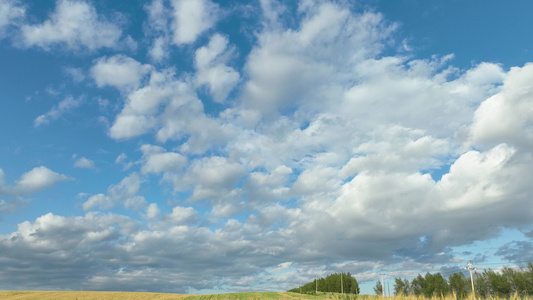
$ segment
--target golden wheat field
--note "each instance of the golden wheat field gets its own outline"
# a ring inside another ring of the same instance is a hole
[[[0,291],[0,299],[5,300],[72,300],[115,300],[120,299],[143,300],[157,300],[183,299],[192,296],[190,295],[174,294],[154,293],[132,292],[100,292],[78,291]]]

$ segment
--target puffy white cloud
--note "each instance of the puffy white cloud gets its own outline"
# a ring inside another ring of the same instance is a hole
[[[170,70],[164,70],[160,72],[155,71],[150,74],[150,79],[147,85],[131,92],[127,98],[126,104],[110,129],[110,136],[116,139],[131,138],[145,133],[157,126],[164,127],[159,131],[158,136],[164,135],[164,137],[159,137],[159,139],[164,141],[175,136],[179,130],[168,128],[164,123],[166,119],[164,115],[168,115],[170,123],[184,121],[175,117],[179,113],[190,118],[202,115],[202,106],[200,101],[196,97],[187,83],[174,79],[174,73]],[[160,106],[167,105],[166,109],[168,112],[163,112],[161,117]]]
[[[381,43],[390,33],[393,28],[383,24],[381,14],[368,13],[353,15],[346,9],[330,2],[321,4],[308,6],[303,11],[304,17],[297,30],[285,30],[277,26],[269,25],[258,37],[258,46],[254,47],[247,60],[246,70],[250,78],[244,88],[244,100],[246,105],[266,113],[289,107],[295,107],[301,104],[309,106],[318,102],[329,101],[338,96],[334,93],[341,80],[355,80],[354,74],[346,74],[353,71],[354,64],[379,53],[382,47]],[[323,99],[326,95],[331,99]]]
[[[0,0],[0,39],[3,38],[7,28],[11,25],[16,25],[21,18],[25,16],[25,7],[21,6],[19,1],[15,0]]]
[[[25,195],[32,194],[51,187],[56,183],[62,181],[69,179],[66,175],[60,174],[53,171],[43,166],[39,166],[41,167],[36,167],[21,176],[19,180],[16,181],[16,185],[9,189],[10,193],[18,195]]]
[[[109,134],[112,138],[119,139],[124,139],[134,137],[141,135],[145,133],[151,128],[155,125],[155,120],[153,117],[149,117],[141,115],[128,115],[119,115],[114,122],[110,129]]]
[[[88,159],[84,157],[82,157],[75,161],[74,166],[80,168],[96,169],[95,168],[95,166],[94,161]]]
[[[533,90],[529,84],[533,78],[533,64],[529,63],[522,67],[514,67],[506,74],[501,91],[483,102],[475,112],[473,123],[470,132],[470,143],[476,146],[491,146],[501,143],[507,143],[522,147],[530,148],[533,144],[533,131],[532,127],[533,121]]]
[[[185,167],[187,160],[184,156],[178,153],[174,152],[165,152],[164,148],[157,146],[148,145],[144,145],[140,147],[145,157],[146,157],[146,161],[143,165],[141,169],[141,173],[157,173],[173,171],[179,171],[180,169]]]
[[[148,56],[155,62],[161,62],[169,56],[170,52],[170,47],[172,40],[169,26],[172,16],[172,9],[166,6],[166,1],[158,0],[153,0],[151,3],[145,6],[145,11],[147,12],[148,18],[147,22],[149,27],[153,30],[149,31],[155,35],[151,48],[148,51]]]
[[[15,197],[8,198],[8,200],[2,199],[0,199],[0,221],[1,219],[1,213],[12,213],[22,208],[27,206],[30,202],[30,200],[20,197],[15,196]]]
[[[111,57],[102,57],[96,60],[94,66],[92,66],[90,72],[98,87],[108,86],[112,86],[122,90],[130,90],[138,87],[142,78],[149,73],[153,68],[149,65],[144,65],[129,57],[122,55],[116,55]]]
[[[97,194],[89,197],[87,201],[83,203],[82,208],[86,211],[96,208],[102,209],[105,210],[112,208],[115,204],[113,200],[110,197],[103,194]]]
[[[14,186],[6,184],[5,179],[5,175],[2,169],[0,169],[0,213],[12,213],[28,205],[31,201],[22,197],[23,196],[36,193],[42,190],[50,188],[57,182],[64,181],[70,179],[65,175],[59,174],[43,166],[33,168],[33,169],[25,173],[16,181]]]
[[[228,39],[220,34],[216,34],[212,36],[208,45],[200,48],[196,52],[195,59],[195,63],[197,70],[197,81],[199,85],[208,85],[210,93],[215,101],[221,103],[225,100],[240,78],[239,73],[232,68],[226,65],[229,55],[231,55],[232,50],[228,48]]]
[[[160,213],[161,212],[156,203],[153,203],[149,204],[147,209],[146,210],[146,217],[148,220],[155,219]]]
[[[159,62],[166,58],[169,54],[168,43],[167,39],[164,37],[159,37],[154,40],[153,44],[148,53],[152,60],[156,62]]]
[[[0,236],[0,250],[7,249],[0,263],[22,276],[28,261],[42,267],[43,257],[55,259],[84,273],[79,286],[95,289],[132,289],[165,290],[168,286],[191,287],[190,291],[216,286],[246,287],[251,280],[264,279],[264,288],[279,289],[279,279],[296,285],[315,276],[348,267],[357,271],[364,280],[374,280],[375,270],[402,260],[418,270],[430,270],[431,263],[458,263],[450,248],[497,236],[502,228],[521,228],[531,225],[532,207],[529,175],[533,162],[531,152],[530,65],[505,71],[498,64],[482,63],[464,71],[448,66],[454,55],[419,60],[401,56],[384,56],[382,51],[395,27],[376,13],[354,13],[340,3],[303,1],[289,29],[278,17],[285,9],[280,2],[261,1],[265,21],[246,63],[243,89],[221,113],[208,116],[195,91],[199,84],[208,86],[215,100],[223,102],[234,83],[223,78],[235,71],[227,66],[231,53],[227,37],[215,33],[207,45],[194,52],[196,74],[176,74],[174,69],[156,70],[121,55],[97,61],[123,68],[124,78],[115,78],[112,71],[101,76],[100,86],[113,86],[123,90],[124,104],[108,133],[117,140],[152,133],[160,146],[139,143],[142,157],[127,164],[125,154],[118,156],[115,162],[140,169],[108,188],[107,192],[90,196],[83,206],[84,211],[110,209],[119,205],[137,211],[147,222],[141,231],[130,218],[89,212],[85,217],[44,216],[33,222],[24,222],[14,234]],[[153,1],[147,10],[151,19],[149,26],[159,29],[151,56],[156,62],[165,58],[168,44],[165,1]],[[149,203],[140,195],[142,182],[155,179],[174,188],[166,207],[162,202]],[[178,45],[193,43],[203,31],[192,25],[192,35],[179,37]],[[209,268],[208,277],[182,277],[200,268]],[[18,203],[0,200],[0,210],[8,211]],[[4,270],[0,267],[0,282],[14,282]],[[224,75],[210,77],[211,69],[220,67]],[[174,1],[175,14],[181,6],[190,2]],[[504,247],[501,255],[516,255]],[[79,258],[88,258],[91,264],[81,264]],[[105,266],[106,273],[90,266]]]
[[[259,203],[259,205],[273,201],[287,200],[290,196],[289,180],[289,176],[293,173],[292,169],[284,165],[282,165],[277,167],[269,173],[263,172],[254,172],[250,173],[244,186],[244,190],[246,194],[247,204],[251,205]]]
[[[205,115],[203,105],[196,95],[193,84],[175,78],[173,70],[167,69],[160,71],[153,71],[150,75],[150,79],[145,86],[131,92],[127,97],[126,103],[111,127],[109,133],[112,138],[119,139],[131,138],[156,130],[156,137],[159,142],[165,142],[169,140],[178,140],[188,137],[187,141],[180,147],[180,152],[195,153],[202,153],[215,146],[224,144],[233,133],[233,126],[224,123],[220,120]]]
[[[182,207],[178,206],[173,208],[172,212],[168,217],[169,222],[177,224],[188,224],[194,222],[197,218],[197,213],[198,213],[194,208],[190,207]]]
[[[46,124],[59,118],[64,114],[80,106],[83,100],[82,98],[74,98],[69,96],[60,102],[49,111],[46,113],[37,117],[34,121],[34,126],[37,127]]]
[[[218,156],[212,156],[193,161],[187,172],[187,177],[190,183],[194,184],[193,199],[197,200],[213,198],[221,194],[222,191],[232,190],[236,184],[245,173],[242,165],[229,159]]]
[[[173,12],[174,19],[172,24],[173,36],[173,43],[177,45],[189,44],[195,42],[198,37],[204,32],[214,26],[219,17],[218,6],[214,3],[208,0],[172,0]]]
[[[143,180],[137,173],[133,172],[121,180],[118,184],[110,185],[107,190],[107,195],[103,194],[98,194],[90,196],[87,201],[83,203],[83,209],[86,211],[94,209],[108,210],[114,207],[117,203],[121,203],[126,209],[139,210],[145,209],[148,205],[144,197],[136,194],[139,192],[140,186]]]
[[[33,25],[24,25],[21,27],[22,37],[22,42],[26,47],[37,46],[49,51],[53,46],[58,45],[74,50],[87,49],[91,51],[101,48],[114,48],[118,46],[122,32],[118,26],[100,17],[93,6],[85,1],[67,0],[58,0],[56,3],[56,9],[44,23]]]

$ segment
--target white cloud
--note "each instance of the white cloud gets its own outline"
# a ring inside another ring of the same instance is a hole
[[[23,44],[27,47],[36,46],[48,50],[56,45],[63,46],[69,49],[75,50],[86,49],[93,51],[100,48],[117,48],[122,33],[121,29],[116,25],[104,19],[98,15],[95,9],[91,4],[84,1],[68,0],[58,0],[56,3],[56,9],[44,23],[35,25],[23,25],[21,28]]]
[[[168,57],[169,53],[169,47],[167,39],[164,37],[159,37],[154,40],[153,44],[148,53],[152,60],[156,62],[159,62],[163,60]]]
[[[118,115],[115,121],[110,129],[109,134],[112,138],[117,139],[125,139],[138,136],[144,134],[151,128],[155,125],[155,119],[151,117],[148,117],[140,115]]]
[[[82,157],[75,161],[74,166],[80,168],[96,169],[95,168],[95,166],[94,161],[88,159],[84,157]]]
[[[92,289],[160,289],[193,285],[189,291],[218,286],[246,289],[248,283],[261,278],[265,287],[278,289],[280,281],[298,284],[290,272],[300,276],[299,280],[311,280],[315,272],[324,275],[347,265],[362,273],[362,278],[372,279],[376,269],[402,261],[422,269],[429,268],[427,262],[456,263],[450,248],[497,236],[502,228],[521,228],[531,225],[532,211],[530,175],[533,164],[531,153],[531,65],[505,71],[498,64],[482,63],[464,71],[449,65],[453,55],[423,59],[385,55],[381,49],[395,42],[389,39],[396,25],[387,23],[380,14],[368,12],[356,14],[341,5],[317,1],[304,1],[287,29],[278,14],[286,13],[280,3],[261,1],[266,20],[259,32],[242,77],[244,88],[225,111],[208,116],[195,90],[201,84],[209,87],[213,97],[223,103],[232,82],[208,75],[217,66],[230,73],[237,71],[226,66],[231,55],[228,38],[216,33],[208,44],[194,52],[196,73],[181,73],[172,69],[156,70],[124,56],[104,57],[94,65],[112,65],[112,71],[104,71],[96,85],[121,88],[124,104],[108,133],[115,139],[132,138],[150,132],[160,145],[151,145],[139,140],[138,159],[119,154],[115,163],[140,168],[103,192],[90,196],[83,206],[84,211],[108,210],[118,206],[137,211],[148,223],[141,226],[128,217],[91,212],[82,217],[43,216],[32,222],[23,222],[13,234],[0,236],[0,251],[6,254],[0,264],[8,262],[21,270],[16,273],[27,282],[40,272],[24,273],[26,265],[43,266],[43,261],[58,261],[75,275],[84,274],[77,285]],[[174,191],[164,206],[162,202],[150,203],[141,195],[144,181],[170,184]],[[166,16],[164,1],[154,1],[148,9],[162,46],[169,46],[165,35],[166,21],[157,22],[155,16]],[[0,282],[13,283],[12,272],[0,271]],[[1,200],[0,210],[11,211],[15,202]],[[34,179],[33,191],[52,185]],[[151,55],[153,60],[164,59],[167,49]],[[211,271],[196,278],[193,271],[207,267]],[[201,30],[188,42],[181,40],[180,45],[196,41]],[[0,171],[0,184],[7,190]],[[174,9],[186,2],[174,2]],[[277,279],[268,274],[280,273]]]
[[[17,180],[14,187],[4,187],[10,194],[21,195],[25,195],[32,194],[51,187],[58,182],[67,180],[68,178],[66,175],[60,174],[53,171],[43,166],[39,166],[41,167],[36,167],[22,175],[19,180]]]
[[[158,146],[144,145],[140,147],[145,157],[145,162],[142,167],[141,170],[142,173],[159,173],[173,171],[178,171],[186,166],[187,158],[180,154],[175,152],[165,152],[165,149]]]
[[[156,139],[160,142],[165,142],[169,140],[179,140],[187,136],[189,138],[180,148],[181,153],[202,153],[214,146],[221,145],[228,140],[234,128],[228,124],[223,124],[217,119],[205,115],[203,104],[196,94],[193,85],[189,82],[176,79],[174,71],[170,69],[159,71],[153,71],[150,75],[150,80],[146,85],[130,93],[122,110],[115,120],[108,134],[115,139],[123,139],[135,137],[156,130]]]
[[[152,203],[150,204],[149,204],[146,210],[146,218],[149,220],[155,219],[160,213],[160,209],[159,209],[157,204],[156,203]]]
[[[529,148],[533,145],[533,131],[532,127],[533,121],[533,90],[529,84],[533,78],[533,64],[529,63],[522,67],[514,67],[507,73],[500,92],[491,97],[482,103],[476,111],[470,133],[470,143],[476,146],[480,146],[487,145],[491,146],[501,143],[509,143],[513,145]]]
[[[155,35],[151,48],[148,51],[148,56],[155,62],[160,62],[169,57],[170,51],[170,47],[172,40],[169,25],[172,15],[172,9],[165,6],[166,1],[158,0],[153,0],[151,3],[145,6],[145,10],[148,16],[148,26],[153,30],[149,31]]]
[[[23,196],[33,194],[45,189],[53,187],[55,183],[70,179],[66,176],[55,172],[43,166],[37,167],[23,174],[15,183],[15,185],[8,185],[5,181],[5,175],[2,169],[0,169],[0,220],[1,218],[1,213],[12,213],[30,204],[31,200],[21,197]]]
[[[187,177],[190,183],[194,184],[193,199],[198,200],[220,197],[223,192],[231,191],[239,179],[245,174],[243,166],[238,163],[223,157],[215,156],[213,157],[208,157],[193,161],[187,173]]]
[[[38,116],[34,121],[34,127],[38,127],[42,125],[47,124],[52,121],[59,119],[61,116],[77,107],[82,103],[83,99],[81,98],[74,98],[69,96],[60,102],[49,111],[45,114]]]
[[[83,81],[84,79],[85,81],[85,75],[83,71],[79,68],[71,67],[66,67],[65,66],[64,71],[69,77],[71,77],[74,82],[78,83]]]
[[[121,180],[118,184],[110,185],[107,190],[107,195],[103,194],[97,194],[92,196],[82,205],[84,210],[87,211],[94,209],[108,210],[112,208],[117,204],[122,204],[126,209],[139,210],[145,210],[148,205],[144,197],[136,194],[139,192],[140,186],[143,180],[137,173],[133,172]]]
[[[173,43],[177,45],[181,45],[193,43],[202,33],[214,26],[217,20],[219,19],[218,6],[214,3],[208,0],[172,0],[173,11],[174,19],[172,24],[173,36]]]
[[[335,89],[346,80],[355,81],[353,71],[354,65],[377,54],[381,49],[383,40],[389,36],[394,27],[385,25],[381,15],[368,12],[360,15],[352,15],[347,9],[331,3],[322,3],[315,6],[309,6],[303,11],[304,17],[297,30],[284,30],[278,26],[270,25],[258,36],[258,44],[248,56],[246,70],[250,78],[244,89],[244,101],[247,106],[269,113],[288,107],[296,107],[301,104],[311,106],[316,103],[328,102],[337,97]]]
[[[208,45],[200,48],[196,52],[195,59],[195,63],[197,70],[196,79],[199,85],[208,85],[210,93],[215,101],[221,103],[226,99],[228,95],[240,79],[239,73],[232,68],[226,65],[229,55],[231,55],[232,50],[228,48],[228,39],[220,34],[216,34],[212,36]]]
[[[87,201],[83,203],[82,207],[83,207],[84,211],[87,211],[92,209],[97,208],[105,210],[112,208],[115,204],[113,200],[109,197],[103,194],[97,194],[89,197]]]
[[[173,208],[172,212],[168,217],[169,222],[177,224],[188,224],[194,222],[197,218],[197,213],[198,213],[194,208],[190,207],[182,207],[178,206]]]
[[[152,68],[150,65],[144,65],[129,57],[122,55],[117,55],[110,57],[102,57],[95,61],[95,63],[90,72],[98,87],[111,86],[115,87],[121,90],[129,91],[138,87],[142,78],[150,72]]]
[[[6,30],[12,25],[17,25],[18,21],[25,16],[25,7],[21,6],[19,0],[0,0],[0,39],[4,37]]]

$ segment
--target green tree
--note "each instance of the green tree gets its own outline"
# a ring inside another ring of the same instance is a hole
[[[380,280],[377,280],[376,283],[375,287],[373,288],[376,295],[381,296],[383,293],[383,288],[382,284]]]
[[[438,272],[440,273],[430,274],[429,273],[425,276],[429,277],[426,279],[430,288],[431,292],[431,296],[446,296],[449,290],[447,281],[446,280],[441,274],[442,273]]]
[[[410,285],[408,280],[406,279],[402,280],[401,278],[395,278],[394,291],[394,293],[396,296],[403,295],[405,296],[410,294],[409,287]]]
[[[423,290],[426,284],[425,280],[426,279],[419,274],[418,275],[418,276],[413,279],[411,283],[411,293],[418,297],[419,295],[420,297],[423,293]]]
[[[473,274],[474,280],[475,291],[476,297],[486,298],[491,295],[490,285],[486,273],[480,273],[476,272]]]
[[[462,299],[466,297],[470,292],[470,283],[463,273],[455,273],[450,276],[448,281],[449,283],[450,292],[455,293],[456,297],[460,299]]]
[[[497,273],[492,270],[488,269],[490,270],[483,272],[485,273],[488,280],[490,287],[491,296],[503,297],[507,297],[510,296],[511,292],[511,282],[507,281],[506,277],[502,274]]]

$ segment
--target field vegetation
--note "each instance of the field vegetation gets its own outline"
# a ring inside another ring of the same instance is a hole
[[[186,300],[254,300],[267,299],[306,300],[427,300],[456,300],[460,299],[454,294],[450,294],[446,296],[435,296],[429,297],[411,295],[407,296],[400,295],[392,297],[384,297],[372,295],[367,295],[345,294],[320,292],[316,295],[312,294],[304,294],[289,292],[257,292],[203,295],[172,294],[158,293],[126,292],[99,292],[77,291],[0,291],[0,299],[5,300],[92,300],[120,300],[124,299],[141,300],[169,300],[173,299]],[[509,297],[491,297],[487,298],[477,297],[475,300],[487,299],[494,300],[533,300],[533,297],[521,297],[516,293]],[[463,299],[473,300],[470,296]]]

